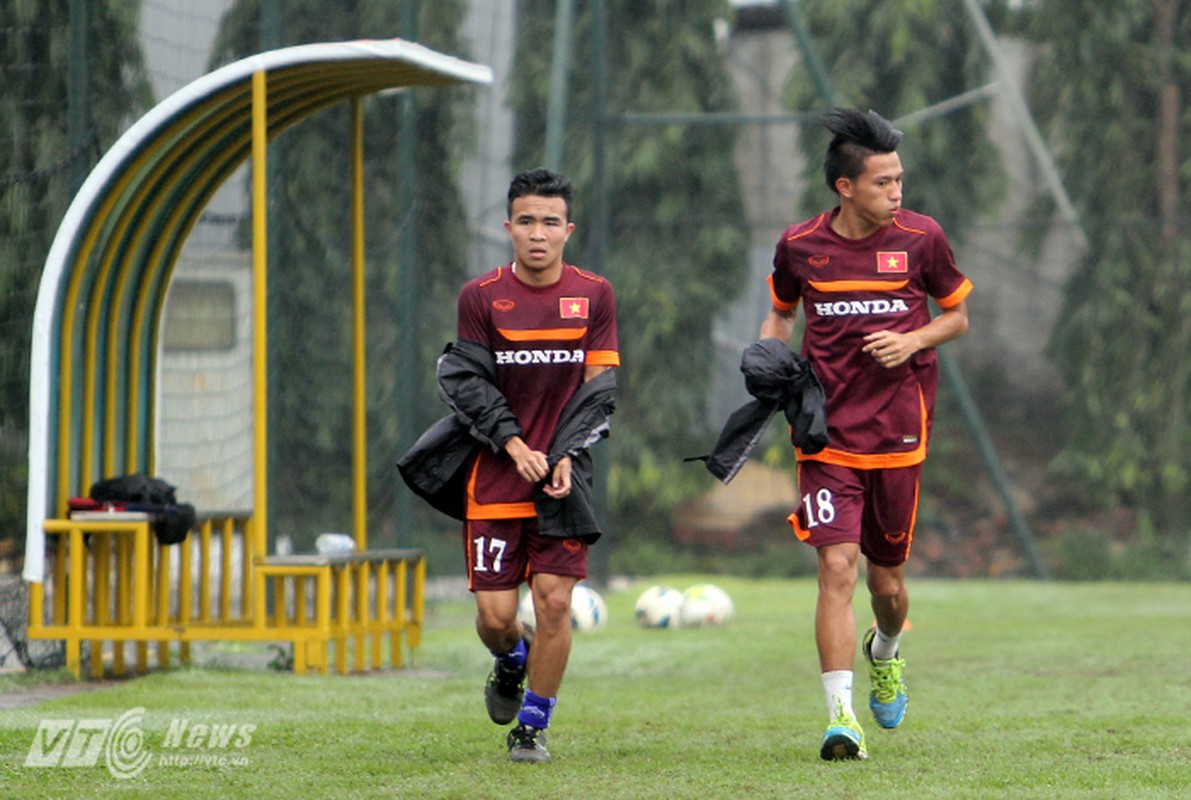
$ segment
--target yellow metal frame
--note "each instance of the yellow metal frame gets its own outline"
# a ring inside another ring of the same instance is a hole
[[[267,286],[267,134],[267,92],[266,73],[259,71],[252,76],[252,176],[253,198],[253,313],[254,469],[253,504],[258,523],[263,531],[268,531],[268,491],[267,468],[268,461],[267,414],[268,403]],[[263,535],[256,544],[254,556],[264,557],[266,546]]]
[[[262,602],[255,616],[258,623],[294,642],[294,673],[304,675],[309,666],[324,674],[328,672],[328,645],[334,644],[336,672],[343,674],[383,668],[386,643],[389,667],[404,667],[402,636],[412,658],[420,644],[424,615],[425,560],[418,550],[394,549],[330,556],[301,556],[275,557],[255,566],[257,573],[273,581],[274,614],[266,618]],[[307,588],[313,583],[313,603],[307,603]],[[348,657],[349,639],[352,645],[352,657]]]
[[[338,674],[404,666],[420,646],[425,606],[425,561],[421,551],[409,549],[367,551],[336,556],[303,555],[262,559],[252,555],[253,519],[243,516],[215,516],[204,519],[182,545],[156,545],[151,520],[145,514],[111,514],[108,521],[96,514],[84,519],[46,520],[45,533],[54,538],[52,566],[45,582],[30,584],[30,638],[62,639],[66,646],[66,667],[78,677],[83,677],[83,643],[91,645],[85,669],[90,677],[102,677],[108,671],[119,677],[128,673],[124,643],[135,642],[136,673],[149,671],[150,645],[156,643],[156,668],[171,666],[171,643],[178,643],[179,661],[190,663],[192,641],[209,640],[288,642],[293,648],[293,672],[304,675],[311,668],[325,675],[330,669],[329,647],[334,644],[334,666]],[[264,591],[251,592],[254,582],[272,582],[272,613]],[[235,557],[237,533],[240,538],[238,571]]]

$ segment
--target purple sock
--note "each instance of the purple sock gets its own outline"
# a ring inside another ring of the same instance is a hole
[[[518,722],[537,729],[545,729],[549,727],[551,716],[557,701],[555,697],[545,698],[537,695],[531,691],[525,691],[522,707],[518,716]]]
[[[503,666],[508,668],[519,669],[525,666],[527,658],[527,647],[524,639],[522,637],[517,643],[508,653],[502,654],[493,653]]]

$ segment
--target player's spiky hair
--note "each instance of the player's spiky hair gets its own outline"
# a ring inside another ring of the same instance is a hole
[[[864,112],[854,109],[837,109],[821,118],[821,122],[833,135],[824,163],[824,174],[829,188],[836,192],[835,181],[841,177],[853,179],[863,173],[865,159],[872,154],[894,152],[904,135],[887,120],[872,110]]]

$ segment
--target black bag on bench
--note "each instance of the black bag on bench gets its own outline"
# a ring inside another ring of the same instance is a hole
[[[146,512],[154,515],[154,532],[160,544],[171,545],[184,541],[196,520],[196,513],[192,504],[178,503],[175,496],[175,487],[160,478],[152,478],[139,474],[104,479],[94,483],[89,491],[91,499],[101,502],[122,504],[126,510]]]

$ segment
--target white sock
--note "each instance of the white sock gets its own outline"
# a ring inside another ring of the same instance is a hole
[[[895,637],[886,637],[878,627],[871,645],[871,653],[874,659],[888,660],[897,657],[901,634],[900,630]]]
[[[822,673],[821,677],[827,704],[829,720],[834,719],[841,711],[854,716],[852,701],[853,672],[849,670],[836,670]]]

